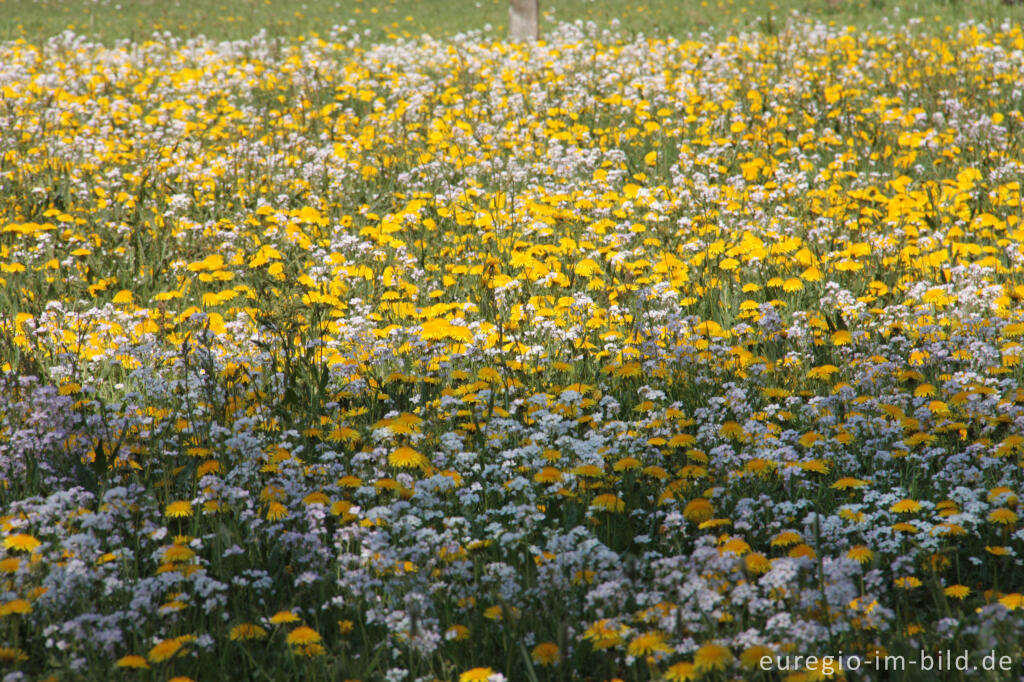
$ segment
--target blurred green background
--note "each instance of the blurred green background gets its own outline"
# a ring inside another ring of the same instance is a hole
[[[107,42],[126,38],[140,40],[165,29],[184,36],[201,35],[216,39],[243,39],[264,28],[274,36],[326,36],[332,26],[352,22],[352,30],[369,31],[370,38],[413,37],[426,33],[438,37],[476,29],[496,38],[505,35],[508,19],[507,0],[0,0],[0,40],[24,39],[34,43],[67,29]],[[681,37],[706,31],[715,35],[779,30],[793,11],[839,24],[868,28],[906,24],[911,17],[925,19],[917,25],[922,31],[939,30],[972,18],[995,26],[1007,19],[1019,23],[1024,15],[1024,3],[993,0],[778,0],[770,3],[756,0],[650,0],[646,2],[614,0],[541,0],[541,33],[555,21],[592,20],[603,26],[616,19],[627,33]]]

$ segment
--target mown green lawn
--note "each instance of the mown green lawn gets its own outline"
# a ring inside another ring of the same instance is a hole
[[[354,30],[369,31],[374,38],[419,36],[424,33],[440,36],[475,30],[500,36],[507,28],[507,0],[387,0],[379,3],[366,0],[210,0],[0,0],[0,40],[23,38],[31,42],[68,30],[106,41],[146,38],[158,30],[189,36],[202,34],[215,39],[244,39],[264,29],[271,35],[326,35],[332,26],[351,23]],[[706,31],[716,35],[755,31],[775,32],[793,12],[863,28],[905,23],[909,18],[925,18],[922,27],[943,26],[974,18],[995,26],[1005,19],[1019,20],[1024,14],[1021,4],[1006,4],[999,0],[933,0],[909,2],[886,0],[781,0],[771,3],[754,0],[655,0],[648,2],[605,0],[550,0],[541,3],[543,28],[551,28],[556,21],[593,21],[604,25],[616,19],[627,32],[681,36]]]

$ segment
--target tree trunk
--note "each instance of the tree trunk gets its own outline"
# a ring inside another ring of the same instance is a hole
[[[539,0],[510,0],[509,9],[509,40],[516,42],[536,40],[539,32]]]

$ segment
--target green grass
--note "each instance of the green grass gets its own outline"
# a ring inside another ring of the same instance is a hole
[[[67,29],[108,43],[120,39],[143,39],[160,30],[187,37],[202,34],[215,39],[244,39],[263,29],[273,36],[325,35],[331,26],[352,22],[356,30],[369,32],[373,38],[410,37],[426,33],[438,37],[476,29],[499,38],[507,28],[507,0],[386,0],[380,4],[363,0],[209,0],[0,0],[0,40],[24,39],[34,43]],[[1024,4],[1005,4],[1000,0],[927,0],[907,3],[893,0],[779,0],[771,4],[755,0],[654,0],[644,3],[609,0],[542,0],[542,32],[558,21],[586,20],[606,25],[615,18],[627,32],[680,37],[695,33],[731,34],[746,31],[777,31],[793,11],[841,24],[866,28],[881,27],[886,21],[898,25],[913,17],[928,19],[922,27],[940,27],[973,18],[994,25],[1006,19],[1020,21],[1024,14]]]

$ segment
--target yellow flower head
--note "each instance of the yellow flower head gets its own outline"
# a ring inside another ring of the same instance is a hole
[[[765,555],[759,552],[756,552],[745,555],[744,559],[746,570],[753,575],[760,575],[767,572],[771,569],[771,562]]]
[[[690,682],[699,678],[702,674],[693,663],[685,661],[672,664],[665,672],[665,678],[671,682]]]
[[[17,551],[32,552],[40,546],[41,542],[32,535],[24,533],[18,533],[6,537],[4,540],[4,546],[5,548]]]
[[[596,496],[592,502],[592,506],[611,512],[620,512],[624,510],[625,506],[625,502],[613,493],[607,493]]]
[[[287,643],[294,646],[314,644],[321,641],[321,636],[313,629],[307,626],[300,626],[289,632],[286,638]]]
[[[229,634],[231,641],[263,639],[268,634],[265,629],[258,625],[246,623],[242,623],[232,628]]]
[[[27,614],[32,612],[32,606],[26,599],[15,599],[0,605],[0,616],[4,616],[12,614]]]
[[[592,624],[584,633],[584,638],[590,640],[595,650],[609,649],[618,646],[624,642],[623,636],[628,632],[628,628],[624,625],[618,624],[610,619],[601,619]]]
[[[389,455],[388,460],[390,465],[399,468],[415,468],[422,469],[427,467],[429,463],[426,457],[418,451],[406,446],[403,446],[398,448]]]
[[[127,655],[121,658],[115,663],[116,667],[140,669],[145,669],[149,668],[148,662],[146,660],[143,656],[132,654],[134,655]]]
[[[863,545],[857,545],[848,550],[846,555],[848,559],[852,559],[862,564],[863,564],[869,561],[873,558],[873,553],[871,549]]]
[[[987,519],[989,522],[1001,525],[1013,525],[1019,518],[1015,512],[1007,508],[998,508],[988,514]]]
[[[269,503],[266,514],[266,518],[271,521],[281,520],[287,517],[288,513],[287,507],[284,504],[274,501]]]
[[[686,519],[695,522],[700,522],[705,521],[711,518],[714,512],[714,508],[711,502],[704,498],[696,498],[687,503],[684,509],[683,514]]]
[[[889,511],[895,513],[913,513],[918,511],[923,507],[920,503],[912,499],[904,499],[890,506]]]
[[[468,670],[462,673],[459,678],[459,682],[486,682],[495,672],[492,668],[486,667],[477,667]]]
[[[665,641],[664,636],[661,632],[653,631],[652,632],[640,634],[631,640],[627,648],[628,654],[635,657],[645,656],[657,652],[668,653],[670,650]]]
[[[955,584],[947,587],[943,590],[946,596],[962,600],[968,596],[971,591],[969,587],[961,584]]]
[[[183,647],[182,642],[175,639],[165,639],[151,648],[148,654],[148,658],[150,662],[157,663],[163,662],[168,660],[182,652]]]
[[[185,499],[168,504],[165,510],[165,515],[170,518],[182,518],[191,517],[193,514],[193,508],[191,503]]]
[[[281,610],[270,617],[269,621],[273,624],[279,624],[299,622],[301,619],[294,612]]]
[[[717,670],[723,670],[733,658],[732,653],[727,647],[713,643],[709,643],[702,646],[695,652],[694,659],[694,665],[698,671],[707,672]]]
[[[558,662],[560,658],[560,651],[558,646],[552,642],[542,642],[534,647],[531,656],[532,660],[537,663],[544,666],[551,665]]]
[[[843,477],[832,484],[832,488],[840,490],[845,490],[860,487],[869,484],[869,481],[851,477]]]
[[[169,562],[183,562],[188,561],[195,556],[194,551],[189,547],[179,544],[172,544],[164,549],[163,554],[164,561]]]
[[[450,640],[459,641],[465,640],[469,637],[470,631],[466,626],[459,624],[455,624],[447,629],[445,633],[445,638]]]

